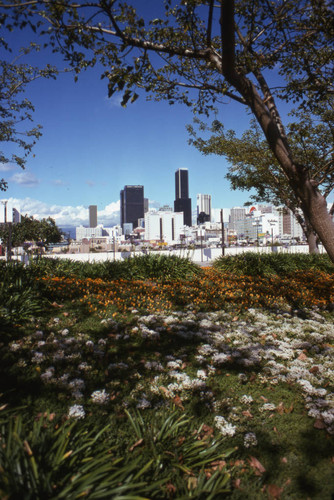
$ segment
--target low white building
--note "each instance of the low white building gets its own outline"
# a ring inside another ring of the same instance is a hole
[[[276,238],[280,235],[279,224],[279,216],[272,213],[262,213],[258,210],[253,209],[250,213],[246,214],[244,218],[234,222],[235,228],[238,238],[255,241],[265,241],[270,238]]]
[[[151,211],[145,214],[145,240],[156,240],[170,244],[174,244],[178,242],[180,238],[180,235],[183,231],[183,212],[159,211],[155,212]]]
[[[93,228],[89,227],[86,227],[82,226],[76,227],[76,240],[79,241],[83,241],[81,240],[85,238],[89,239],[91,238],[102,237],[103,235],[103,227],[102,225],[98,225],[98,226]]]

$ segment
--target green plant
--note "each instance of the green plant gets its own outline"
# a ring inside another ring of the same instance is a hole
[[[170,481],[176,489],[178,498],[185,498],[210,499],[217,498],[230,490],[230,481],[231,475],[227,468],[226,463],[218,470],[212,470],[213,464],[221,463],[234,452],[234,448],[227,449],[223,438],[211,440],[203,432],[203,424],[197,430],[194,426],[193,419],[175,410],[171,412],[165,411],[148,422],[144,420],[139,411],[132,415],[127,411],[126,412],[139,443],[143,442],[148,456],[152,457],[152,478],[164,477]],[[211,470],[211,474],[205,474],[204,469]]]
[[[26,321],[34,316],[38,316],[45,309],[46,300],[34,289],[30,287],[26,287],[22,285],[22,282],[18,281],[17,282],[9,285],[2,283],[0,285],[0,318],[7,322],[14,322],[18,323]]]
[[[283,276],[298,271],[308,270],[323,271],[332,274],[334,271],[334,267],[327,255],[305,254],[284,254],[280,253],[274,254],[259,254],[252,252],[246,252],[241,254],[233,256],[220,257],[214,261],[214,268],[222,272],[230,272],[235,274],[253,276],[265,276],[276,275]]]
[[[142,479],[151,462],[141,465],[140,456],[127,460],[115,456],[113,446],[108,441],[109,425],[99,429],[95,427],[90,428],[83,423],[66,421],[57,425],[52,422],[53,415],[47,415],[34,422],[31,427],[25,424],[20,415],[14,416],[1,415],[0,460],[1,471],[0,482],[0,498],[29,500],[64,499],[74,499],[83,497],[91,499],[139,499],[161,485],[161,481],[151,482]]]

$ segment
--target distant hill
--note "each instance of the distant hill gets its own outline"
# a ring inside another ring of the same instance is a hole
[[[59,226],[59,229],[64,233],[66,238],[75,239],[76,237],[76,227],[74,226]]]

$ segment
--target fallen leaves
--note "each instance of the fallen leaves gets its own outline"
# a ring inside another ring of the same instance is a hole
[[[322,430],[322,429],[326,429],[326,425],[323,420],[318,418],[318,419],[315,420],[314,424],[314,428]]]
[[[256,457],[252,456],[250,456],[248,460],[249,464],[252,468],[254,470],[254,474],[258,476],[261,476],[266,470],[264,467]]]
[[[144,440],[142,437],[141,439],[140,439],[132,445],[129,449],[129,450],[131,453],[134,449],[142,444]]]
[[[278,487],[277,485],[271,484],[266,487],[266,490],[268,494],[270,499],[279,499],[281,495],[283,492],[283,488]]]
[[[276,409],[276,410],[280,415],[287,414],[291,414],[294,409],[293,404],[290,405],[290,407],[285,407],[283,402],[280,402]]]

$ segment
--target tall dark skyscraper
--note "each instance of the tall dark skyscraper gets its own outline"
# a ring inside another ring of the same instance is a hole
[[[188,169],[178,169],[175,173],[175,191],[174,212],[183,212],[184,216],[184,224],[188,226],[192,226],[191,200],[189,197],[189,190]]]
[[[121,224],[122,228],[124,223],[132,223],[134,228],[138,226],[138,219],[143,218],[144,216],[144,186],[131,186],[127,185],[120,193],[120,212]]]
[[[97,206],[95,205],[90,205],[89,208],[89,226],[90,228],[94,228],[97,227]]]

